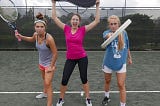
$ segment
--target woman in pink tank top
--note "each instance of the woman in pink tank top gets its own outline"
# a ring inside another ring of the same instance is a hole
[[[57,26],[61,28],[64,32],[66,43],[67,52],[66,53],[66,60],[64,68],[63,73],[60,90],[60,97],[57,103],[57,106],[62,106],[62,105],[64,102],[64,96],[67,89],[67,85],[70,77],[73,71],[76,64],[78,64],[80,74],[81,82],[82,80],[83,89],[85,93],[86,97],[86,105],[88,106],[92,106],[89,93],[89,84],[87,78],[87,74],[88,60],[87,55],[85,51],[83,46],[83,42],[86,32],[87,32],[96,26],[99,22],[100,21],[99,6],[100,1],[98,0],[96,0],[96,13],[95,20],[89,24],[84,26],[79,27],[81,21],[81,17],[77,14],[73,14],[70,21],[71,25],[71,26],[64,24],[56,15],[56,9],[55,7],[56,1],[52,0],[52,17]]]

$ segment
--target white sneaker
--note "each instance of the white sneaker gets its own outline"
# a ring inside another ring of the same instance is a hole
[[[65,101],[61,98],[60,97],[56,105],[57,106],[62,106],[62,105],[64,102]]]
[[[88,99],[87,97],[86,102],[86,106],[92,106],[92,104],[91,99]]]
[[[46,93],[42,93],[36,96],[37,99],[46,98],[47,96],[47,94]]]

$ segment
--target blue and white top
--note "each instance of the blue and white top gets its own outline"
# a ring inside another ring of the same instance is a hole
[[[104,57],[102,66],[104,66],[101,68],[105,68],[103,67],[106,66],[114,71],[118,71],[122,68],[123,64],[126,64],[128,52],[129,47],[129,43],[128,36],[126,31],[123,31],[122,34],[124,38],[124,47],[123,49],[119,51],[118,48],[118,37],[115,38],[106,48],[105,54]],[[106,30],[105,32],[104,30],[103,37],[104,38],[106,38],[107,35],[109,35],[107,34],[111,32],[111,30]]]
[[[49,47],[47,47],[46,42],[46,38],[48,34],[46,32],[44,41],[40,44],[38,42],[38,38],[37,36],[36,43],[36,47],[39,53],[39,64],[45,67],[50,65],[51,64],[52,56],[53,56],[51,51]]]

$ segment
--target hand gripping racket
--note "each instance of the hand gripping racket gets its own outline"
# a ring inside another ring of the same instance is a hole
[[[132,22],[129,18],[126,22],[125,20],[125,23],[118,28],[112,35],[113,36],[111,36],[101,44],[101,47],[104,48],[108,45],[121,33],[122,33],[122,31],[128,27],[131,23]]]
[[[18,32],[15,24],[14,23],[18,17],[18,12],[16,7],[13,1],[9,0],[0,0],[0,16],[8,25],[10,27],[14,30],[15,34],[19,33]],[[18,41],[21,41],[20,37],[19,39],[18,37]]]

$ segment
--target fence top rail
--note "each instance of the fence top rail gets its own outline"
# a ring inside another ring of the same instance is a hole
[[[103,10],[104,9],[124,9],[122,8],[129,9],[160,9],[160,5],[159,7],[104,7],[102,6],[99,8]],[[18,8],[52,8],[52,6],[15,6]],[[70,8],[76,8],[74,7],[78,8],[76,7],[78,6],[55,6],[57,7]],[[95,9],[95,7],[89,7],[91,8],[87,8],[90,9]],[[82,7],[78,7],[79,8],[85,9]],[[7,6],[3,6],[1,7],[5,7]],[[8,5],[7,7],[9,7]]]

